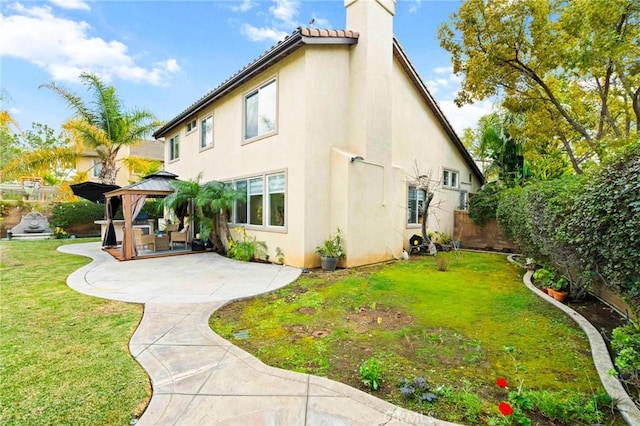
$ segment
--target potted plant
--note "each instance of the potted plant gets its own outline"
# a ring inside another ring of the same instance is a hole
[[[343,239],[342,232],[339,227],[335,234],[329,236],[329,238],[323,241],[321,245],[317,246],[315,251],[321,256],[321,265],[323,271],[334,271],[337,265],[337,261],[345,255],[343,245]]]
[[[548,294],[548,290],[554,282],[554,276],[553,272],[543,268],[538,270],[534,272],[533,277],[535,281],[536,286],[540,288],[543,292]]]
[[[569,293],[565,290],[568,286],[568,280],[563,277],[559,279],[548,288],[548,294],[558,301],[563,302],[566,298]]]

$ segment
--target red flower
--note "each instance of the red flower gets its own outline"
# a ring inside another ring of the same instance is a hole
[[[496,381],[496,385],[502,388],[506,388],[508,385],[506,379],[502,378],[498,378]]]
[[[509,416],[509,415],[513,414],[513,410],[511,406],[507,403],[505,402],[501,402],[498,407],[500,412],[505,416]]]

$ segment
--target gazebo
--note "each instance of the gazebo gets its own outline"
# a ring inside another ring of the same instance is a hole
[[[177,179],[177,175],[166,171],[160,171],[146,176],[139,182],[105,193],[106,203],[106,215],[109,222],[109,227],[112,227],[113,214],[116,213],[110,207],[112,198],[117,196],[121,198],[124,219],[122,249],[122,260],[129,260],[135,258],[137,254],[133,232],[133,222],[135,217],[139,214],[143,207],[147,198],[163,198],[175,191],[171,187],[171,183]]]

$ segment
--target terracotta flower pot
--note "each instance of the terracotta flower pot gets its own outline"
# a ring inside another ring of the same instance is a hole
[[[562,291],[556,291],[551,288],[548,289],[548,294],[554,298],[556,300],[560,302],[564,302],[564,301],[568,295],[568,292]]]

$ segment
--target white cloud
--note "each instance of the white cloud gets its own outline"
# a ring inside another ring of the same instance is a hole
[[[284,25],[286,25],[295,28],[297,24],[296,18],[298,14],[298,10],[300,5],[298,1],[294,0],[275,0],[275,6],[271,6],[269,9],[270,14],[274,16],[275,19],[279,21]]]
[[[51,3],[57,6],[65,9],[86,10],[90,10],[89,5],[83,0],[50,0]]]
[[[440,101],[437,103],[458,135],[462,137],[464,129],[469,128],[476,129],[478,121],[481,117],[490,113],[494,110],[494,105],[492,101],[486,100],[469,105],[465,105],[460,108],[455,104],[453,100],[446,100]]]
[[[90,37],[91,26],[83,21],[75,21],[55,16],[49,6],[26,7],[17,3],[10,8],[16,13],[10,16],[0,15],[0,26],[3,30],[0,39],[0,56],[10,56],[30,62],[50,73],[53,80],[62,81],[77,81],[79,74],[85,71],[95,72],[107,81],[114,77],[137,82],[145,82],[155,85],[162,85],[179,67],[174,58],[162,63],[158,63],[151,67],[144,67],[135,63],[134,59],[128,52],[128,47],[120,41],[108,41],[98,37]]]
[[[246,36],[250,40],[256,42],[268,40],[276,42],[281,40],[285,38],[288,33],[283,31],[280,31],[276,29],[267,27],[258,28],[253,26],[249,24],[243,24],[241,28],[242,34]]]
[[[458,135],[461,137],[465,128],[476,128],[479,118],[493,111],[494,105],[492,100],[486,100],[459,108],[453,100],[461,86],[461,78],[453,74],[452,66],[435,68],[431,71],[436,77],[426,82],[427,87],[437,100],[438,104]]]
[[[244,13],[248,11],[253,8],[256,4],[251,0],[244,0],[238,5],[233,4],[235,5],[230,6],[230,9],[235,12],[239,12]]]
[[[267,13],[263,12],[258,12],[258,16],[264,17],[264,26],[259,26],[248,23],[241,24],[240,32],[247,38],[252,41],[263,41],[267,40],[276,42],[282,40],[296,28],[299,26],[298,19],[300,4],[299,0],[273,0],[273,5],[269,7]],[[326,20],[319,18],[324,23],[329,23]]]
[[[421,6],[422,2],[422,0],[412,0],[411,4],[409,7],[409,13],[416,13]]]
[[[449,66],[445,67],[437,67],[432,71],[437,74],[453,74],[453,68]]]

